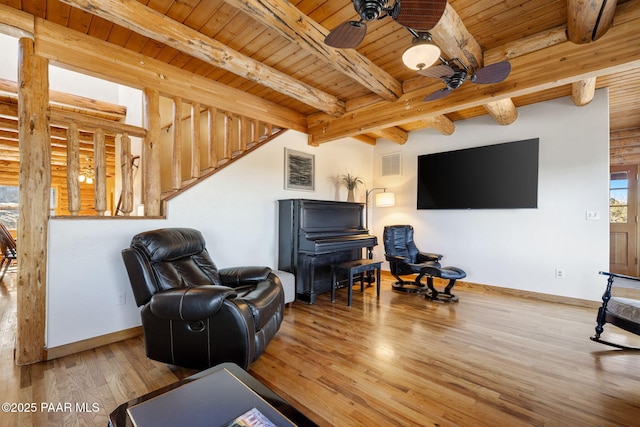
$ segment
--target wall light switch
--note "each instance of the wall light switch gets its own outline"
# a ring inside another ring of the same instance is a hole
[[[586,219],[589,220],[600,220],[600,212],[598,211],[586,211]]]

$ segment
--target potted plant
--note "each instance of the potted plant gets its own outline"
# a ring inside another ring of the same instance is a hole
[[[346,187],[348,191],[347,201],[352,202],[355,200],[354,195],[354,191],[357,187],[358,184],[362,184],[365,182],[359,177],[348,173],[342,176],[342,181]]]

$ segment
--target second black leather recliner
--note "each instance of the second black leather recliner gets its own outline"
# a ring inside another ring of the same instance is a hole
[[[284,292],[278,277],[267,267],[242,267],[218,269],[207,252],[203,236],[199,231],[188,228],[165,228],[141,233],[133,237],[130,247],[123,250],[122,254],[137,305],[142,307],[141,314],[147,356],[152,359],[174,365],[194,369],[204,369],[223,362],[233,362],[245,369],[261,355],[280,327],[284,312]]]
[[[394,225],[392,226],[385,226],[383,236],[385,251],[385,257],[390,266],[390,272],[398,281],[392,285],[395,290],[419,292],[426,291],[425,297],[430,300],[444,302],[454,302],[459,299],[450,292],[457,280],[466,277],[466,273],[460,268],[448,266],[443,268],[439,262],[443,255],[423,252],[418,249],[414,241],[414,228],[410,225]],[[435,289],[433,279],[434,277],[449,280],[444,290],[440,292]],[[405,281],[400,278],[404,275],[417,275],[413,281]],[[420,280],[426,276],[426,287]]]

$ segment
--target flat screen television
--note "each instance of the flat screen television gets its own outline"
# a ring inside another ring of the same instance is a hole
[[[539,138],[525,140],[480,147],[422,155],[418,156],[417,193],[417,209],[510,209],[537,208],[538,184]]]

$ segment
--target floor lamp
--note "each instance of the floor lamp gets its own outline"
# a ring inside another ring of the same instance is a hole
[[[395,206],[395,194],[392,192],[386,192],[386,188],[379,187],[366,191],[365,200],[365,227],[368,231],[369,227],[368,226],[369,198],[370,194],[377,190],[383,190],[383,192],[376,194],[376,200],[375,205],[378,207],[386,207]],[[369,252],[368,257],[371,260],[373,256],[371,247],[368,251]]]
[[[369,229],[368,228],[368,220],[369,202],[369,198],[370,194],[377,190],[383,190],[383,193],[376,194],[376,207],[389,207],[395,205],[395,194],[392,192],[386,192],[387,188],[379,187],[366,191],[365,200],[365,228]]]

